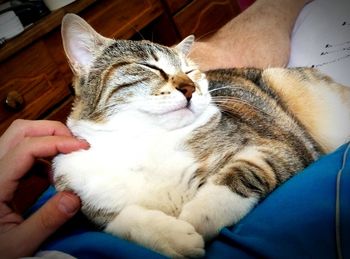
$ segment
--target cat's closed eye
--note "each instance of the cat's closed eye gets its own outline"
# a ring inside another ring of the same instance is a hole
[[[196,71],[196,69],[192,69],[187,71],[184,73],[188,75]]]
[[[152,64],[144,63],[139,63],[137,64],[148,68],[149,68],[149,69],[158,71],[162,77],[166,80],[168,80],[169,76],[168,75],[164,70],[159,67]]]

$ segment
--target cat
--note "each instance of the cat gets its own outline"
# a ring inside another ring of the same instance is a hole
[[[203,72],[187,57],[195,37],[189,36],[172,48],[146,41],[114,40],[101,36],[80,17],[72,14],[66,14],[62,23],[63,46],[74,75],[73,83],[76,95],[71,113],[67,120],[68,127],[76,137],[86,139],[91,145],[90,149],[56,156],[53,163],[55,187],[59,190],[71,190],[80,196],[82,203],[82,212],[93,222],[109,233],[137,243],[170,257],[202,257],[205,253],[205,242],[216,236],[223,227],[234,225],[260,201],[281,184],[324,154],[332,151],[350,138],[350,89],[334,82],[330,78],[311,68],[271,68],[267,69],[243,68],[223,69]]]

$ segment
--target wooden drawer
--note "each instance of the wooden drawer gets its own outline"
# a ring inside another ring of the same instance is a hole
[[[0,132],[2,133],[9,125],[12,121],[18,118],[35,119],[40,117],[49,109],[53,107],[64,98],[70,94],[69,88],[67,87],[68,83],[64,79],[55,62],[49,54],[43,41],[39,41],[18,53],[15,57],[8,59],[6,63],[1,64],[0,69],[0,101],[3,103],[0,106]],[[14,91],[24,99],[23,109],[17,111],[9,108],[6,103],[9,93]]]
[[[234,17],[239,14],[240,10],[235,0],[218,0],[212,1],[194,0],[187,6],[174,16],[174,21],[182,38],[183,38],[191,34],[193,34],[198,38],[209,34],[214,32]]]
[[[178,11],[191,1],[192,0],[166,0],[166,3],[169,9],[172,14],[176,13]]]
[[[92,5],[81,13],[82,17],[87,20],[90,25],[101,34],[107,37],[128,39],[162,14],[163,13],[161,2],[158,0],[102,0]]]

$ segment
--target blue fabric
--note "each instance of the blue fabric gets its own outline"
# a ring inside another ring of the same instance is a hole
[[[340,168],[345,164],[340,180],[340,226],[343,258],[350,258],[350,151],[343,162],[344,155],[350,144],[341,147],[333,153],[323,157],[278,188],[263,201],[234,227],[224,228],[216,239],[206,246],[206,258],[309,258],[328,259],[337,258],[336,247],[336,229],[335,225],[336,209],[336,181]],[[163,257],[149,250],[129,242],[98,231],[88,224],[84,219],[82,215],[78,215],[44,245],[42,250],[59,250],[80,258],[161,258]],[[51,188],[39,201],[38,207],[53,194],[53,190]]]
[[[328,258],[326,259],[337,258],[336,247],[335,215],[336,193],[336,179],[339,171],[342,166],[344,153],[350,144],[343,146],[333,153],[322,158],[288,181],[273,192],[249,214],[234,227],[223,229],[218,239],[213,242],[207,249],[207,258],[291,258]],[[346,159],[345,167],[341,176],[340,195],[340,210],[342,250],[343,258],[350,258],[350,155],[348,151]],[[225,248],[220,253],[219,248]]]

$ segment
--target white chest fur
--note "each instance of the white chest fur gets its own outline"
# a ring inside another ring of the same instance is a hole
[[[199,165],[185,144],[186,138],[196,125],[171,132],[157,128],[147,127],[140,129],[134,128],[129,119],[127,127],[120,127],[116,130],[92,130],[80,123],[70,127],[75,134],[87,140],[91,144],[91,149],[58,156],[55,160],[55,177],[63,176],[68,183],[68,187],[74,190],[84,202],[97,209],[101,208],[111,211],[119,211],[127,205],[138,204],[148,208],[161,210],[170,215],[175,215],[179,213],[183,204],[194,196],[196,189],[196,183],[193,179],[193,175]],[[197,126],[204,122],[199,121]]]

